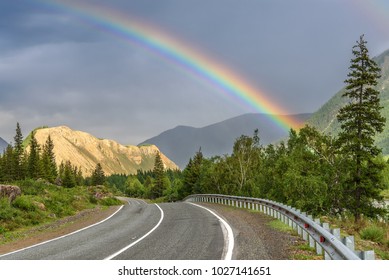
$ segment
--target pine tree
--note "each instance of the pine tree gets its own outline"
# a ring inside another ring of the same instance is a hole
[[[341,125],[342,130],[339,134],[338,140],[341,148],[341,153],[349,159],[350,174],[351,174],[347,187],[346,193],[348,197],[347,205],[358,221],[362,213],[371,213],[373,206],[373,200],[380,199],[380,190],[384,187],[380,183],[380,173],[383,169],[383,165],[374,160],[380,153],[380,149],[375,146],[374,140],[374,136],[378,133],[382,132],[386,121],[379,111],[383,108],[380,104],[379,92],[374,88],[377,84],[380,77],[380,69],[374,61],[370,59],[364,36],[362,35],[352,51],[354,57],[351,60],[350,73],[345,81],[346,85],[346,91],[342,96],[348,98],[350,102],[339,110],[337,118]]]
[[[23,138],[21,130],[19,123],[17,123],[16,132],[16,134],[14,138],[14,161],[15,159],[14,167],[14,179],[17,180],[23,179],[25,176],[23,161],[24,150],[23,147]]]
[[[153,170],[154,178],[155,178],[153,186],[151,190],[151,196],[152,198],[156,198],[161,197],[166,186],[164,185],[166,184],[165,177],[164,165],[161,156],[159,152],[157,152],[155,158],[154,166]]]
[[[103,185],[105,181],[105,176],[104,172],[100,163],[97,163],[96,167],[93,173],[92,172],[91,182],[92,180],[92,185]]]
[[[43,148],[42,160],[42,164],[43,168],[44,178],[48,180],[49,182],[54,183],[58,175],[57,165],[56,164],[54,150],[54,144],[50,136],[51,135],[49,135]]]
[[[32,132],[31,135],[30,146],[30,150],[28,160],[28,167],[27,165],[28,170],[28,174],[29,178],[36,179],[40,178],[41,172],[40,149],[40,146],[35,137],[35,132]]]
[[[70,161],[67,161],[63,167],[63,173],[62,182],[62,186],[68,188],[72,188],[76,186],[76,183],[75,178],[73,173],[73,169]]]

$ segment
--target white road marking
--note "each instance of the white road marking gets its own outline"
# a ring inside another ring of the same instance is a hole
[[[218,218],[225,228],[227,232],[227,236],[225,236],[225,244],[227,244],[227,250],[225,250],[225,254],[223,260],[231,260],[234,246],[234,237],[232,229],[226,221],[211,210],[205,207],[192,203],[188,202],[188,203],[193,205],[204,209],[208,211],[216,217]],[[223,236],[225,234],[224,230],[223,232]]]
[[[164,213],[162,209],[156,204],[153,204],[159,209],[161,213],[161,217],[159,221],[156,226],[153,227],[150,231],[140,238],[134,242],[123,248],[117,252],[105,258],[104,260],[110,260],[114,258],[122,253],[135,245],[144,239],[157,229],[162,222],[164,218]]]
[[[39,246],[46,244],[50,242],[54,241],[67,237],[85,230],[98,225],[110,219],[111,218],[121,210],[124,206],[122,205],[120,208],[111,215],[105,219],[101,221],[86,227],[70,233],[62,236],[39,243],[34,245],[17,250],[12,252],[1,255],[0,254],[0,258],[6,256],[20,252]]]

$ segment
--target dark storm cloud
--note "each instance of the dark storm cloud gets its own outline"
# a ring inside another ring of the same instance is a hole
[[[177,67],[142,49],[80,21],[76,16],[44,4],[39,1],[16,0],[0,2],[0,136],[10,141],[18,120],[26,132],[40,125],[65,125],[92,133],[99,137],[116,139],[126,144],[135,144],[177,125],[188,125],[201,126],[253,110]],[[352,46],[361,33],[365,33],[372,50],[389,48],[389,35],[378,32],[375,23],[370,22],[354,9],[353,0],[298,0],[294,1],[268,0],[216,0],[208,1],[186,0],[115,0],[111,1],[83,0],[97,4],[105,5],[137,17],[156,26],[232,69],[285,108],[289,113],[312,112],[322,105],[341,87],[346,76]]]

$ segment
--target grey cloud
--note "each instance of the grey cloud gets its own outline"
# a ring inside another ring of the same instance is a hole
[[[64,125],[94,133],[97,137],[114,138],[126,144],[135,144],[177,125],[202,126],[254,110],[246,104],[217,89],[145,50],[79,21],[74,15],[31,1],[0,1],[0,136],[10,141],[13,136],[15,123],[19,121],[26,132],[40,125]],[[194,0],[118,0],[106,1],[86,0],[115,8],[124,13],[132,14],[152,24],[201,51],[245,78],[291,113],[315,111],[343,85],[353,44],[361,33],[365,33],[372,50],[389,48],[389,34],[381,31],[374,22],[361,21],[361,14],[352,13],[350,7],[354,0],[339,1],[335,0],[318,1],[304,0],[289,1],[225,0],[200,1]]]

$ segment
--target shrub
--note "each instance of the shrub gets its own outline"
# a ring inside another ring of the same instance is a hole
[[[99,199],[99,204],[106,206],[121,205],[124,203],[116,198],[112,197],[106,197],[108,198],[104,198],[100,200]]]
[[[38,210],[37,209],[37,207],[33,202],[28,196],[22,196],[18,197],[13,201],[12,206],[25,211],[30,211],[30,212]]]
[[[361,230],[360,234],[361,238],[366,240],[370,240],[374,242],[380,243],[384,243],[385,235],[386,233],[384,229],[380,227],[373,225]]]

